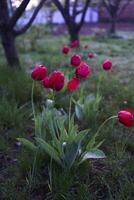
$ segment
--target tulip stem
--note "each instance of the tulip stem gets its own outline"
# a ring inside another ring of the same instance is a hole
[[[116,116],[112,116],[105,120],[99,127],[96,133],[95,132],[96,137],[100,131],[105,124],[110,120],[118,117],[117,114]]]
[[[32,86],[31,99],[32,108],[34,119],[35,120],[36,115],[35,114],[35,110],[33,97],[34,91],[34,80]]]
[[[70,129],[70,125],[71,117],[71,113],[72,101],[72,94],[70,97],[69,110],[69,131]]]

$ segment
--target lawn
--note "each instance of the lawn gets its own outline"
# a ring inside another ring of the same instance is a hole
[[[61,50],[64,44],[67,44],[68,40],[67,36],[56,37],[45,34],[39,30],[31,29],[25,36],[17,39],[17,45],[23,70],[15,71],[7,66],[1,45],[0,48],[0,142],[0,200],[69,200],[132,200],[134,193],[134,128],[128,128],[124,126],[116,120],[109,121],[101,130],[97,138],[97,142],[104,140],[100,148],[106,155],[106,159],[92,159],[85,162],[77,168],[72,168],[69,172],[61,169],[54,161],[50,161],[49,157],[43,153],[35,155],[35,153],[24,147],[22,143],[18,142],[17,138],[26,138],[34,142],[34,124],[31,101],[31,94],[32,86],[31,71],[36,64],[44,64],[50,73],[54,70],[61,70],[65,75],[67,80],[72,77],[73,69],[70,65],[70,56],[61,54]],[[134,110],[134,50],[133,46],[134,42],[134,34],[128,34],[128,39],[120,39],[98,38],[93,35],[89,36],[81,36],[81,47],[77,51],[82,57],[91,67],[91,75],[85,80],[82,83],[77,90],[72,93],[73,103],[72,101],[71,113],[74,117],[75,122],[78,126],[79,131],[89,128],[88,139],[92,137],[102,123],[109,117],[116,114],[121,110],[125,108],[130,108]],[[44,105],[46,108],[46,99],[53,99],[53,94],[44,88],[36,81],[33,95],[35,110],[39,117]],[[67,115],[69,111],[69,105],[70,93],[65,90],[56,93],[55,98],[55,109],[61,114]],[[79,119],[75,104],[79,99],[83,104],[88,95],[91,101],[89,104],[90,109],[86,108],[82,119]],[[107,57],[113,61],[113,66],[111,70],[105,72],[100,65]],[[49,121],[46,121],[49,112],[46,111],[44,121],[46,130],[49,132]],[[87,59],[87,55],[90,51],[96,54],[94,59]],[[50,112],[50,121],[55,120],[53,112]],[[97,96],[100,95],[100,101],[95,105]],[[89,48],[84,48],[85,45],[89,45]],[[70,55],[76,51],[73,49]],[[98,108],[94,109],[94,105]]]

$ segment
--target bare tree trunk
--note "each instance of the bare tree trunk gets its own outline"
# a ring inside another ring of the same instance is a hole
[[[70,41],[72,42],[78,40],[79,42],[79,36],[77,32],[72,32],[74,31],[70,32]]]
[[[115,34],[116,32],[116,23],[117,21],[115,16],[111,18],[111,24],[110,31],[108,31],[112,34]]]
[[[12,67],[18,67],[16,68],[20,67],[20,64],[17,50],[15,44],[15,38],[12,32],[5,32],[1,33],[1,39],[5,54],[8,64]]]
[[[17,30],[15,29],[17,21],[18,21],[24,12],[30,0],[24,0],[21,2],[19,7],[12,13],[10,13],[10,11],[9,7],[12,8],[12,1],[10,0],[0,0],[0,34],[1,40],[5,53],[6,58],[9,65],[12,67],[20,68],[20,64],[17,50],[15,44],[15,38],[21,34],[25,33],[31,25],[38,13],[41,8],[46,0],[40,0],[39,4],[38,5],[35,9],[31,17],[27,23],[19,30]],[[10,7],[8,3],[8,1],[10,3]]]
[[[70,37],[70,41],[72,42],[78,40],[79,42],[79,31],[78,33],[77,28],[75,28],[75,24],[73,25],[68,26],[68,30]]]

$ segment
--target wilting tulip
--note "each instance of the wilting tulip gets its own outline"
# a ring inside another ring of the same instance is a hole
[[[108,59],[106,60],[102,63],[102,66],[105,71],[106,70],[110,70],[112,66],[112,61]]]
[[[124,110],[120,110],[122,111],[118,112],[118,118],[119,122],[128,127],[132,127],[134,123],[134,115],[132,111],[128,109]]]
[[[76,66],[78,66],[81,62],[81,56],[76,54],[71,57],[71,62],[70,60],[71,64],[71,65]]]
[[[77,78],[72,78],[72,79],[68,81],[67,87],[70,92],[72,92],[77,89],[80,83],[80,80]]]
[[[84,63],[80,63],[80,64],[76,69],[75,73],[77,78],[85,78],[90,75],[91,70],[89,66],[85,63],[83,62]]]
[[[47,70],[45,66],[43,65],[38,65],[40,66],[36,66],[34,70],[32,71],[31,76],[34,80],[40,81],[44,79],[47,75]]]

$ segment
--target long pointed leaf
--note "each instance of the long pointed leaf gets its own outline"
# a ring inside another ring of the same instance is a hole
[[[49,156],[62,166],[62,163],[58,155],[58,152],[49,144],[42,139],[40,138],[36,138],[36,140],[42,149],[48,154],[49,154]]]
[[[33,151],[35,151],[39,148],[37,147],[30,141],[24,138],[18,138],[16,139],[24,145],[24,146]]]

